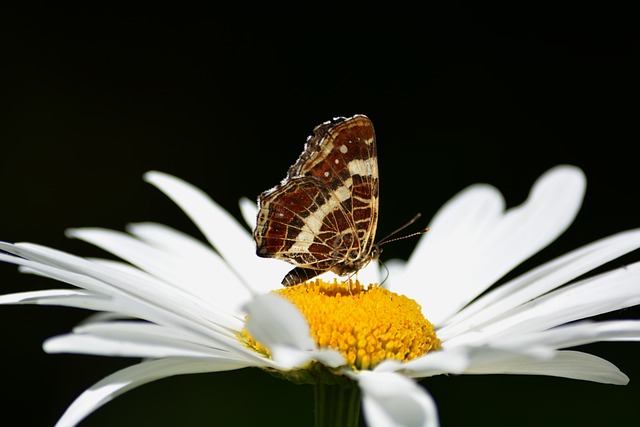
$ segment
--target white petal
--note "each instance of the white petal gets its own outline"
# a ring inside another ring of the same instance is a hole
[[[96,312],[91,314],[78,323],[78,326],[87,325],[95,323],[103,323],[112,321],[131,320],[137,320],[136,317],[123,315],[119,313],[109,312]]]
[[[417,300],[423,307],[425,315],[437,326],[442,325],[448,318],[513,268],[557,238],[572,222],[580,207],[585,190],[585,177],[579,169],[571,166],[559,166],[548,171],[536,181],[526,202],[504,212],[504,200],[495,188],[485,185],[476,185],[464,190],[442,208],[433,219],[429,232],[423,236],[408,263],[399,291]]]
[[[490,230],[494,229],[506,204],[495,187],[476,183],[459,193],[439,210],[431,221],[429,231],[421,236],[417,245],[406,264],[401,283],[397,283],[394,287],[394,291],[410,296],[428,294],[439,301],[447,298],[448,294],[435,296],[434,290],[447,283],[438,284],[427,282],[426,278],[433,280],[446,280],[445,271],[449,274],[456,274],[460,260],[466,261],[469,257],[466,252]],[[418,284],[429,288],[420,293],[416,290],[412,292],[411,288],[416,287],[417,283],[409,283],[409,279],[419,277],[420,274],[424,278]],[[444,271],[433,270],[444,263]],[[430,270],[423,268],[430,265]]]
[[[67,234],[100,247],[129,262],[161,280],[171,284],[178,289],[186,291],[202,301],[216,301],[219,312],[240,315],[240,307],[252,296],[229,267],[210,249],[207,258],[199,256],[204,253],[204,248],[197,252],[195,241],[189,248],[186,239],[175,239],[177,235],[158,228],[151,229],[143,225],[131,227],[141,234],[162,233],[166,243],[181,241],[180,252],[169,251],[149,244],[124,233],[106,229],[88,228],[68,230]]]
[[[525,304],[488,323],[483,325],[478,329],[485,340],[492,336],[495,341],[497,336],[519,335],[544,330],[570,322],[640,304],[640,262],[598,275],[564,287]],[[467,340],[463,333],[448,340],[447,345],[455,343],[463,343]]]
[[[108,300],[101,296],[86,291],[69,289],[53,289],[51,290],[34,291],[2,295],[0,295],[0,305],[7,304],[25,304],[48,305],[73,307],[101,311],[113,309],[113,304]]]
[[[250,361],[240,352],[233,353],[211,347],[209,342],[197,336],[178,330],[144,322],[121,321],[102,323],[90,323],[74,328],[73,333],[54,337],[45,341],[43,348],[47,353],[71,353],[126,357],[155,358],[183,357],[216,360],[221,360],[224,365],[230,360],[234,360],[240,363],[244,362],[247,366],[256,366],[254,359]]]
[[[387,365],[388,362],[382,363],[375,370],[394,371],[413,378],[421,378],[443,374],[460,374],[467,373],[478,366],[483,367],[488,365],[493,366],[499,366],[510,363],[514,360],[518,361],[529,360],[534,361],[551,359],[555,353],[549,346],[511,346],[507,344],[499,346],[492,344],[479,344],[472,346],[458,346],[450,349],[444,347],[439,351],[431,352],[424,356],[404,363],[396,363]]]
[[[597,241],[544,264],[513,280],[498,287],[475,301],[451,318],[446,327],[438,329],[438,335],[442,340],[446,340],[503,315],[507,312],[574,279],[611,260],[640,247],[640,230],[630,230]]]
[[[227,212],[218,205],[208,196],[200,190],[185,182],[175,177],[158,172],[148,172],[145,176],[146,180],[158,188],[179,205],[197,226],[212,245],[234,270],[239,275],[259,293],[266,292],[281,282],[283,267],[281,262],[260,258],[255,255],[256,248],[250,233],[243,227]]]
[[[71,427],[76,425],[93,412],[116,397],[136,387],[159,379],[176,375],[216,371],[220,371],[222,367],[219,363],[207,361],[176,359],[164,359],[145,362],[121,370],[103,379],[82,393],[71,405],[63,415],[55,427]],[[224,370],[231,370],[245,367],[235,361],[229,361]]]
[[[79,354],[118,357],[151,358],[155,359],[173,357],[196,358],[201,359],[216,360],[208,353],[184,348],[171,345],[152,345],[136,342],[129,342],[88,335],[84,335],[66,334],[53,337],[46,340],[43,345],[44,352],[51,354]],[[238,358],[230,358],[234,360],[238,360]],[[251,365],[245,361],[247,366]]]
[[[3,296],[2,300],[7,304],[27,304],[58,305],[99,310],[105,310],[117,312],[125,316],[140,315],[146,311],[136,311],[139,307],[139,302],[128,300],[126,296],[119,295],[116,290],[109,291],[109,286],[91,277],[71,272],[63,268],[59,268],[15,256],[0,255],[0,260],[19,265],[22,271],[39,275],[73,285],[87,290],[88,294],[81,291],[77,294],[73,294],[74,290],[60,290],[38,291],[12,294]],[[6,252],[18,251],[17,247],[0,242]],[[92,297],[86,295],[91,293]]]
[[[577,322],[561,326],[548,330],[526,334],[517,334],[500,341],[504,344],[517,348],[539,346],[546,346],[555,349],[573,347],[603,341],[640,341],[640,321],[636,320],[621,320],[617,321],[607,321],[601,322],[585,321]]]
[[[315,343],[310,335],[309,327],[303,315],[296,309],[294,305],[285,299],[273,293],[269,293],[259,297],[247,304],[246,309],[249,315],[246,327],[252,337],[270,350],[273,361],[282,369],[289,369],[305,365],[311,360],[319,360],[330,366],[339,366],[345,363],[343,358],[338,352],[331,350],[322,351],[315,348]]]
[[[85,289],[99,295],[104,295],[108,290],[108,286],[92,277],[89,277],[69,271],[52,262],[40,262],[29,258],[30,251],[25,251],[20,244],[13,245],[5,242],[0,242],[0,250],[13,254],[18,256],[12,256],[0,253],[0,261],[2,261],[20,266],[23,271],[44,276]]]
[[[251,230],[255,229],[257,221],[258,207],[255,201],[252,201],[247,198],[243,198],[239,200],[239,205],[243,218]]]
[[[246,351],[235,337],[235,329],[229,329],[226,319],[206,304],[182,294],[160,282],[144,276],[142,272],[133,276],[119,270],[108,268],[104,265],[41,246],[26,243],[13,245],[0,242],[1,249],[25,258],[8,257],[7,261],[29,267],[41,271],[50,276],[101,294],[107,295],[113,300],[118,312],[143,319],[166,326],[171,325],[179,329],[187,330],[205,337],[217,346],[233,351]]]
[[[398,374],[387,372],[363,371],[352,377],[357,380],[362,392],[362,400],[365,420],[369,427],[390,427],[394,426],[417,427],[437,427],[439,423],[436,405],[430,395],[421,387],[413,381]]]
[[[380,372],[398,372],[414,378],[423,378],[443,374],[462,373],[471,363],[471,357],[472,349],[460,347],[447,351],[432,351],[421,357],[405,362],[401,362],[394,360],[386,360],[376,366],[375,371]]]
[[[610,384],[623,385],[628,384],[629,378],[611,363],[601,358],[582,352],[565,350],[556,352],[554,358],[547,360],[537,360],[529,358],[513,359],[506,363],[505,362],[480,364],[471,367],[464,373],[469,374],[513,374],[542,375],[576,379]]]
[[[173,283],[180,283],[188,280],[190,276],[182,277],[183,269],[178,260],[168,254],[137,239],[131,236],[121,232],[106,229],[94,228],[84,228],[80,229],[71,229],[67,231],[67,236],[79,239],[97,246],[127,261],[145,271],[165,281]]]
[[[276,345],[284,345],[303,350],[312,350],[316,347],[310,335],[309,327],[303,315],[287,300],[275,294],[270,293],[258,297],[245,306],[249,317],[245,327],[256,340],[269,347]]]
[[[129,232],[157,247],[172,254],[182,260],[183,268],[182,275],[192,279],[192,285],[204,293],[211,292],[215,294],[214,299],[219,300],[223,294],[226,308],[239,313],[241,308],[252,297],[251,293],[238,281],[238,277],[211,247],[196,239],[164,225],[151,223],[130,224],[127,228]]]

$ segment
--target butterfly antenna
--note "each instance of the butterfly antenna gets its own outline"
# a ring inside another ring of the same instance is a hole
[[[394,238],[395,239],[390,239],[392,236],[398,233],[418,220],[422,216],[421,213],[417,213],[415,216],[406,223],[386,236],[378,242],[377,246],[379,247],[383,245],[391,242],[400,240],[422,234],[428,231],[430,229],[427,227],[423,229],[423,230],[400,237]]]

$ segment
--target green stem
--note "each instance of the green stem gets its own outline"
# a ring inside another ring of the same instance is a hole
[[[360,412],[360,391],[356,383],[346,387],[343,385],[331,385],[319,383],[315,385],[315,427],[356,427],[359,425]]]

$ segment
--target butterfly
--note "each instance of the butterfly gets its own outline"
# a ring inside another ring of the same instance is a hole
[[[296,266],[282,280],[283,286],[294,286],[327,271],[342,275],[356,272],[378,257],[379,249],[374,243],[377,225],[379,200],[379,182],[375,135],[372,123],[365,115],[355,115],[349,118],[339,117],[316,126],[307,140],[304,150],[281,183],[258,197],[258,215],[254,235],[257,256],[284,260]]]

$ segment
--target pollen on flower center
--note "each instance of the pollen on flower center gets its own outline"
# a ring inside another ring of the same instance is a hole
[[[429,351],[439,349],[440,341],[436,336],[433,326],[421,313],[421,307],[412,299],[389,291],[377,285],[363,286],[357,281],[348,284],[335,281],[330,283],[317,279],[315,281],[273,291],[293,302],[303,314],[310,326],[312,337],[319,348],[331,348],[339,351],[351,366],[357,369],[371,369],[386,358],[407,361],[423,355]]]

